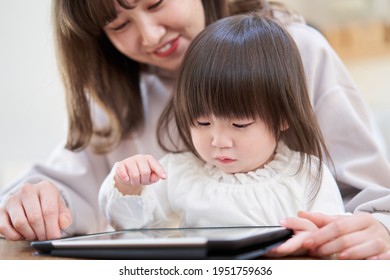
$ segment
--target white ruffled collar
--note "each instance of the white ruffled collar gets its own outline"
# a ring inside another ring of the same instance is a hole
[[[203,167],[206,173],[212,178],[217,181],[221,183],[236,184],[249,184],[254,183],[265,182],[280,176],[284,173],[284,170],[289,170],[290,163],[296,162],[296,157],[299,156],[299,153],[290,150],[283,142],[279,142],[274,159],[263,167],[246,173],[235,173],[233,174],[224,172],[216,166],[206,163]]]

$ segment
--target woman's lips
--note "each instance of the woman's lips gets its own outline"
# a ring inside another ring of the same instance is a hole
[[[172,40],[155,51],[154,54],[159,57],[163,58],[168,56],[177,50],[177,49],[179,45],[179,39],[180,37],[175,38],[177,39]]]

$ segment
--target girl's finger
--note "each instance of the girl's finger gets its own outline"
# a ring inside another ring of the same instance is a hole
[[[116,162],[116,168],[115,170],[117,178],[121,181],[125,183],[129,181],[130,178],[129,177],[127,171],[126,165],[122,162],[118,162],[117,164]]]
[[[166,173],[162,166],[161,165],[154,157],[150,157],[149,159],[148,157],[148,161],[150,169],[157,175],[159,179],[166,179],[167,177]]]

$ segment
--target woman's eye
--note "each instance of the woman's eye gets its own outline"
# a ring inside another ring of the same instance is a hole
[[[129,21],[127,21],[121,24],[111,28],[111,29],[115,31],[119,31],[128,25]]]
[[[162,4],[163,0],[160,0],[158,1],[154,4],[148,7],[148,10],[152,10],[158,7]]]

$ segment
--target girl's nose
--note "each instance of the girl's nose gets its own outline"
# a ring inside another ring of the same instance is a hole
[[[218,148],[231,148],[233,145],[233,140],[227,135],[226,135],[219,133],[215,133],[212,137],[211,144],[213,147]]]

